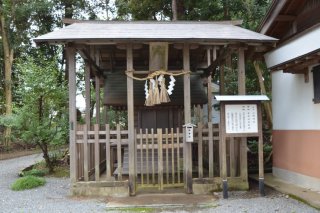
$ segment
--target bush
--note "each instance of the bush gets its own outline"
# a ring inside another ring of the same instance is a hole
[[[26,176],[18,179],[12,184],[11,189],[15,191],[19,191],[29,189],[35,188],[41,186],[43,186],[46,182],[44,178],[37,177],[33,176]]]
[[[27,176],[31,176],[42,177],[46,175],[46,171],[35,169],[31,169],[33,170],[26,171],[22,173],[23,178],[24,177]]]

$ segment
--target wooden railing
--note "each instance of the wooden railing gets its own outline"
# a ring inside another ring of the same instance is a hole
[[[118,170],[118,174],[117,176],[118,180],[122,180],[122,152],[123,148],[127,146],[128,142],[128,130],[122,130],[119,124],[117,125],[115,130],[111,129],[110,128],[109,124],[102,125],[94,124],[89,130],[87,125],[78,125],[76,141],[77,147],[78,176],[78,180],[82,180],[87,181],[91,180],[94,181],[100,181],[100,176],[101,170],[106,170],[106,175],[105,180],[112,180],[112,173],[114,169],[114,165],[116,165]],[[116,153],[116,157],[115,157],[113,153]]]
[[[168,130],[167,128],[163,130],[161,129],[156,129],[156,133],[152,128],[149,132],[148,128],[144,130],[140,129],[136,134],[136,159],[138,183],[139,187],[157,186],[162,190],[164,185],[179,185],[183,184],[183,134],[179,128],[174,129],[172,128]]]
[[[77,177],[79,181],[121,180],[128,175],[128,130],[122,130],[120,125],[118,124],[115,129],[110,129],[109,124],[101,125],[91,125],[90,130],[87,125],[78,125],[76,141],[77,151]],[[184,146],[183,129],[178,128],[174,129],[140,129],[135,131],[135,150],[136,174],[138,178],[137,183],[141,186],[152,186],[157,185],[161,188],[165,185],[180,185],[184,183],[183,171],[184,165]],[[193,176],[198,178],[219,176],[219,131],[218,127],[212,124],[206,125],[199,123],[194,130],[194,141],[192,145],[193,163]]]

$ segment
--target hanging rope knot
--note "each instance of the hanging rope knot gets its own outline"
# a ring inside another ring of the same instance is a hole
[[[153,71],[155,72],[150,73],[145,77],[141,78],[133,76],[134,70],[128,70],[125,72],[127,76],[135,80],[144,81],[146,81],[145,84],[144,88],[146,101],[145,100],[145,105],[148,106],[153,106],[157,104],[166,103],[170,102],[169,94],[170,95],[171,95],[175,84],[175,80],[174,76],[184,75],[190,73],[190,71],[182,71],[178,73],[173,73],[163,70]],[[170,80],[169,84],[168,89],[166,88],[165,81],[165,75],[169,75],[170,76]],[[148,79],[149,81],[149,89],[148,86]],[[159,86],[160,88],[160,93],[159,90]]]

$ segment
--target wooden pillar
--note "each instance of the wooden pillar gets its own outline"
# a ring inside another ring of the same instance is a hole
[[[221,166],[220,175],[222,179],[223,197],[224,199],[228,198],[228,192],[227,173],[227,167],[226,148],[226,134],[225,136],[226,131],[225,116],[225,103],[223,102],[224,103],[220,103],[220,111],[221,115],[220,126],[220,130],[219,139],[221,143],[219,144],[221,145],[220,152]]]
[[[91,118],[90,112],[91,100],[91,93],[90,76],[90,65],[87,63],[85,63],[85,122],[88,127],[88,130],[90,130]]]
[[[90,80],[90,66],[86,61],[85,63],[85,111],[85,123],[86,127],[84,129],[84,141],[83,145],[84,159],[84,180],[87,181],[89,180],[89,172],[91,168],[88,168],[92,165],[90,165],[91,159],[90,160],[91,154],[91,146],[92,145],[88,144],[88,131],[90,131],[91,122],[90,119],[91,119],[90,112],[91,93]]]
[[[208,102],[207,104],[208,118],[207,122],[210,123],[212,122],[212,84],[211,86],[212,79],[211,72],[209,76],[208,75],[207,83],[208,81],[207,86],[207,94]],[[210,66],[211,64],[211,57],[210,50],[212,49],[208,48],[207,51],[207,65]]]
[[[184,140],[185,157],[184,155],[185,165],[185,173],[186,177],[185,181],[186,187],[186,192],[188,193],[192,193],[192,148],[191,143],[186,143]],[[185,74],[183,79],[184,83],[184,112],[185,124],[190,123],[191,123],[191,106],[190,85],[190,74]],[[190,53],[189,44],[185,43],[183,49],[183,65],[184,71],[190,71]]]
[[[130,76],[133,76],[133,51],[132,44],[128,44],[127,47],[127,70],[128,74],[127,79],[127,103],[128,125],[128,146],[129,152],[129,187],[130,193],[131,195],[135,195],[135,141],[134,120],[134,103],[133,78]]]
[[[263,196],[265,195],[264,186],[264,170],[263,147],[263,138],[262,119],[262,112],[261,103],[258,103],[257,107],[259,108],[257,109],[258,115],[258,131],[259,135],[258,140],[258,154],[259,172],[259,187],[260,195]]]
[[[101,108],[100,99],[100,78],[97,74],[95,77],[95,85],[96,89],[95,93],[96,97],[96,124],[100,124],[100,106]],[[98,51],[95,51],[95,60],[97,65],[99,66],[99,58]]]
[[[67,47],[66,52],[67,54],[69,82],[69,136],[70,164],[70,178],[72,183],[76,182],[78,179],[77,171],[78,165],[77,153],[76,140],[77,118],[76,113],[76,74],[75,53],[75,49],[71,47]]]
[[[241,95],[245,95],[246,93],[245,74],[245,61],[244,50],[243,48],[239,48],[238,53],[238,94]],[[248,181],[247,159],[247,139],[245,138],[241,138],[240,145],[240,175],[243,181]]]

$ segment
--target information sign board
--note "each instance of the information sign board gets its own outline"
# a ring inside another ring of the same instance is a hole
[[[226,133],[258,133],[258,118],[257,105],[255,104],[226,104],[225,107],[225,115],[226,129]]]

